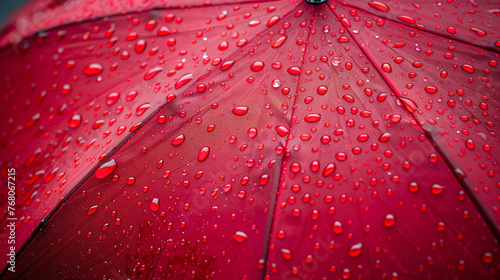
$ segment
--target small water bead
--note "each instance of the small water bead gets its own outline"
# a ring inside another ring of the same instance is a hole
[[[252,63],[250,67],[252,71],[257,72],[263,69],[264,65],[264,62],[260,61],[256,61]]]
[[[438,184],[433,184],[431,187],[431,193],[435,195],[439,195],[443,193],[444,191],[444,186],[442,186]]]
[[[320,121],[321,119],[321,115],[317,113],[312,113],[305,116],[304,120],[307,122],[311,123]]]
[[[84,68],[84,73],[87,75],[95,75],[100,73],[103,71],[103,67],[101,64],[97,63],[92,63],[88,65]]]
[[[294,75],[299,75],[301,70],[301,68],[297,66],[293,66],[289,68],[287,69],[289,70],[287,70],[289,74]]]
[[[98,168],[95,170],[94,174],[96,177],[97,178],[101,179],[106,177],[112,173],[117,167],[117,164],[114,159],[111,159],[111,160],[103,164]]]
[[[160,207],[159,203],[159,199],[157,198],[153,198],[150,203],[150,209],[154,212],[155,212],[159,211]]]
[[[388,228],[393,227],[395,224],[396,223],[395,218],[393,214],[388,214],[384,217],[383,224],[384,226]]]
[[[95,206],[91,206],[90,209],[89,207],[86,213],[88,215],[90,215],[94,213],[98,210],[98,206],[97,205],[93,205]]]
[[[352,258],[359,257],[361,255],[363,246],[361,242],[358,243],[353,245],[349,248],[348,252],[348,256]]]
[[[81,115],[77,114],[74,114],[68,121],[68,126],[71,128],[76,128],[80,125],[82,120]]]
[[[106,104],[109,105],[114,105],[112,104],[116,103],[120,96],[120,93],[114,92],[112,93],[110,93],[106,98]]]
[[[286,249],[282,248],[284,249],[281,249],[281,253],[283,258],[286,260],[291,260],[292,258],[292,254],[290,250]]]
[[[287,37],[288,36],[282,36],[276,40],[271,46],[273,48],[277,48],[279,47],[286,41]]]
[[[381,66],[382,70],[383,70],[388,73],[392,72],[392,68],[390,64],[388,63],[383,63]]]
[[[475,70],[476,69],[472,66],[467,64],[463,64],[461,68],[467,72],[469,73],[473,73]]]
[[[193,79],[193,74],[191,73],[183,75],[180,79],[176,81],[176,82],[174,86],[175,89],[178,89],[189,82]]]
[[[232,113],[238,116],[240,116],[245,115],[248,111],[249,108],[246,106],[238,106],[232,109]]]
[[[185,140],[185,136],[184,134],[180,134],[171,141],[171,145],[176,146],[181,145]]]
[[[332,229],[335,234],[339,234],[343,233],[343,226],[341,222],[339,221],[335,221],[333,224]]]
[[[384,12],[388,12],[389,11],[389,7],[385,4],[381,2],[377,1],[373,1],[367,4],[369,5],[369,6]]]
[[[145,103],[141,105],[136,108],[136,114],[139,116],[143,115],[151,106],[151,104],[147,103]]]
[[[161,67],[156,67],[152,69],[147,72],[146,73],[144,76],[144,80],[149,80],[156,76],[157,74],[163,70],[163,68]]]
[[[206,160],[209,155],[210,151],[210,148],[206,146],[200,149],[198,154],[198,158],[197,158],[199,162],[202,162]]]
[[[244,232],[240,231],[236,231],[236,232],[232,234],[232,238],[239,243],[242,243],[247,240],[248,236]]]

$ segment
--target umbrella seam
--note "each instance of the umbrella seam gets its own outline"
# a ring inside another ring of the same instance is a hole
[[[264,242],[265,247],[264,258],[264,268],[262,269],[261,280],[267,279],[265,278],[268,267],[269,249],[271,243],[271,239],[272,231],[275,225],[275,222],[279,222],[275,218],[276,211],[278,207],[278,201],[281,183],[282,179],[285,179],[286,173],[286,166],[290,158],[287,154],[288,152],[288,146],[292,129],[294,119],[294,115],[298,99],[300,79],[302,75],[302,67],[305,57],[311,34],[312,26],[314,22],[314,16],[316,11],[317,5],[310,4],[306,4],[306,7],[310,5],[314,6],[314,12],[310,13],[312,14],[308,28],[308,34],[307,38],[305,42],[303,54],[300,62],[300,66],[301,70],[297,78],[297,84],[294,101],[291,114],[287,137],[284,149],[284,151],[281,163],[281,170],[279,180],[275,192],[273,192],[274,198],[273,210],[271,216],[271,220],[269,224],[269,232],[266,224],[266,231],[270,234],[265,236],[268,238],[267,242]],[[303,2],[302,6],[305,3],[307,2]],[[300,4],[297,7],[301,6]]]
[[[417,124],[422,130],[425,133],[426,137],[433,146],[436,151],[441,157],[452,174],[459,184],[465,191],[478,212],[491,231],[494,237],[498,240],[500,240],[500,232],[493,218],[480,200],[478,196],[474,194],[474,190],[466,178],[460,179],[454,170],[458,168],[455,163],[437,140],[433,136],[432,131],[423,128],[423,127],[415,116],[404,106],[406,111],[410,114]],[[349,34],[377,71],[384,79],[386,83],[396,94],[396,99],[403,103],[400,97],[400,94],[396,87],[392,85],[382,72],[378,65],[376,65],[370,54],[361,47],[356,37],[352,34],[350,30],[346,28],[346,29]],[[337,14],[330,6],[330,9],[335,16],[339,19]]]

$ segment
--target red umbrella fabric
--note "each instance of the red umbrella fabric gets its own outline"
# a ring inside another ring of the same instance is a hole
[[[497,26],[500,3],[483,2],[331,1],[314,5],[304,1],[184,2],[70,1],[59,3],[38,0],[17,14],[6,28],[1,39],[2,76],[2,185],[15,176],[15,207],[8,212],[9,189],[2,189],[2,243],[3,279],[424,279],[496,279],[500,272],[498,237],[500,188],[498,157],[499,71],[497,66],[500,46]],[[10,271],[10,245],[14,239],[15,272]]]

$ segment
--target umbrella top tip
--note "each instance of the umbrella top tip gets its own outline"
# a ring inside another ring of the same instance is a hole
[[[321,4],[327,2],[327,0],[306,0],[307,3],[312,4]]]

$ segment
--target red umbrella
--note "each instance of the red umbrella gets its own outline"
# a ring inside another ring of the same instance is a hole
[[[39,0],[18,13],[4,29],[0,54],[4,66],[0,71],[2,95],[2,227],[2,279],[418,279],[497,279],[500,272],[499,231],[500,169],[498,165],[499,59],[498,3],[457,1],[413,3],[409,1],[331,1],[313,4],[302,1],[177,1],[75,1],[54,2]]]

